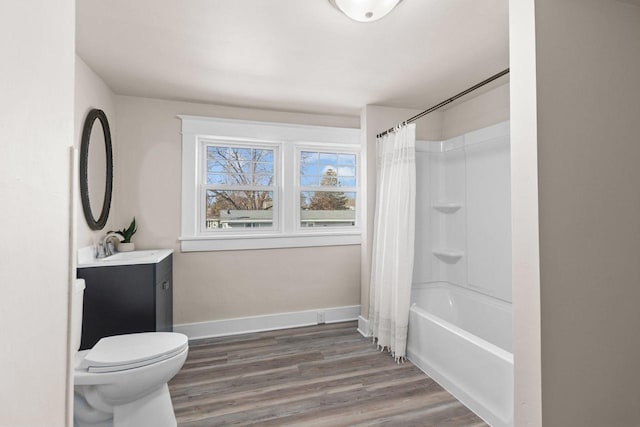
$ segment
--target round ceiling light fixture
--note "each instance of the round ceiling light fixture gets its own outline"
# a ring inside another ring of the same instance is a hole
[[[403,0],[328,0],[331,4],[347,16],[352,19],[359,22],[370,22],[378,20],[385,16]]]

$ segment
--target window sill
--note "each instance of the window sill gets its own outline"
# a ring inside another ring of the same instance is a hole
[[[221,236],[201,236],[181,237],[181,252],[214,251],[247,250],[260,249],[271,249],[305,247],[335,246],[350,245],[357,245],[361,244],[361,234],[358,230],[353,232],[349,232],[314,234],[276,234],[244,236],[233,235]]]

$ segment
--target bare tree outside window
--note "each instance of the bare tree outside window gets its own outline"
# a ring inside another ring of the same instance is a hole
[[[206,229],[243,228],[271,227],[273,222],[274,168],[274,149],[249,148],[228,146],[207,146],[207,156],[206,160],[207,174],[206,209]]]

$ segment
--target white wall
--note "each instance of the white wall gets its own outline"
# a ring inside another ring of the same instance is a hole
[[[533,259],[533,242],[518,255],[514,249],[514,291],[523,286],[524,291],[513,294],[521,309],[516,311],[516,338],[521,334],[531,338],[531,346],[516,345],[516,367],[516,419],[524,420],[521,425],[570,426],[636,426],[640,417],[640,338],[637,332],[640,321],[640,300],[638,244],[640,240],[639,144],[640,126],[640,7],[609,0],[530,0],[523,6],[511,1],[517,19],[512,20],[512,51],[535,48],[536,56],[516,54],[512,58],[514,78],[520,69],[518,86],[514,83],[512,106],[521,116],[518,127],[514,116],[513,146],[524,145],[516,161],[529,173],[514,177],[514,192],[534,190],[532,167],[537,157],[538,187],[538,207],[532,206],[533,196],[514,200],[514,226],[519,218],[531,219],[531,214],[523,215],[524,206],[539,211],[540,304],[536,305],[535,273],[524,264],[517,269],[517,259],[528,250]],[[536,309],[540,314],[540,347],[527,324],[536,325]],[[536,369],[541,373],[541,401],[525,390],[538,388]],[[537,420],[531,412],[541,407],[541,418]],[[531,25],[531,17],[535,6],[535,24]],[[531,127],[531,118],[537,114],[537,121]],[[540,351],[539,368],[535,355]],[[532,155],[524,160],[525,151]]]
[[[514,382],[514,426],[537,427],[542,425],[542,398],[540,340],[540,297],[538,201],[537,126],[536,80],[535,0],[512,0],[509,5],[510,21],[510,48],[511,92],[510,96],[511,114],[511,163],[512,261]]]
[[[75,59],[75,90],[74,145],[80,151],[81,140],[84,122],[89,111],[95,108],[103,110],[108,120],[111,133],[114,159],[114,187],[121,177],[119,166],[121,162],[116,160],[119,153],[119,148],[116,121],[115,95],[102,79],[76,54]],[[110,230],[123,228],[120,223],[116,225],[118,193],[113,191],[110,215],[103,230],[95,231],[89,228],[85,219],[80,199],[80,193],[78,188],[76,197],[77,225],[77,244],[79,248],[92,245]],[[98,218],[99,213],[93,216]],[[100,130],[100,125],[95,128]],[[99,125],[99,121],[94,124]]]
[[[70,205],[70,148],[73,144],[73,119],[75,2],[67,1],[3,2],[0,17],[0,53],[2,60],[0,87],[0,194],[1,199],[0,222],[4,227],[0,249],[0,281],[4,295],[0,299],[0,317],[2,344],[0,355],[0,426],[62,426],[70,421],[66,410],[71,389],[68,385],[67,316],[70,279],[69,257]]]
[[[358,127],[358,119],[353,117],[327,116],[259,110],[121,96],[117,96],[118,133],[118,157],[120,176],[115,189],[119,202],[118,225],[125,226],[135,214],[139,230],[133,240],[138,248],[174,248],[174,323],[179,324],[285,312],[354,305],[360,302],[360,245],[311,248],[180,253],[179,247],[181,200],[181,122],[176,116],[181,114],[228,118],[349,127]]]

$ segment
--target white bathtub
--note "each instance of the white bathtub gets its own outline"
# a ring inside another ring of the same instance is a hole
[[[512,336],[512,315],[511,304],[467,289],[446,283],[414,285],[412,291],[407,350],[408,359],[421,369],[493,427],[513,426],[513,356],[511,352]]]

